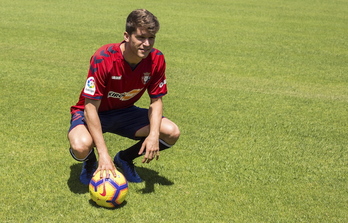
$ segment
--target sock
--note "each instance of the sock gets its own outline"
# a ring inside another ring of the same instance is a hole
[[[168,144],[162,140],[160,138],[159,140],[159,145],[160,151],[162,151],[171,147],[173,146],[169,144]]]
[[[71,147],[69,150],[72,157],[76,160],[82,162],[91,160],[89,161],[92,162],[96,162],[96,157],[94,152],[94,148],[91,150],[87,156],[88,157],[86,157],[82,159],[77,158],[74,153],[73,154]]]
[[[95,163],[97,161],[96,156],[94,150],[94,148],[93,148],[90,153],[86,158],[85,161],[89,163]]]
[[[142,139],[132,146],[125,150],[122,151],[121,150],[119,155],[121,159],[129,162],[140,156],[142,156],[138,154],[143,142],[144,142],[145,138],[144,138]]]
[[[138,154],[143,142],[144,142],[145,138],[144,138],[132,146],[125,150],[121,151],[120,150],[120,155],[119,155],[121,159],[126,161],[130,162],[136,158],[142,156],[142,154],[140,155]],[[167,144],[167,143],[160,139],[159,142],[159,150],[162,151],[171,147],[172,145]]]

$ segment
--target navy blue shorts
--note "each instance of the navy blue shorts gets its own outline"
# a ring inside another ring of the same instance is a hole
[[[132,139],[139,139],[135,135],[138,130],[148,125],[149,125],[148,113],[148,109],[136,107],[137,106],[133,106],[128,108],[122,109],[112,110],[99,113],[99,117],[101,122],[102,128],[103,133],[108,132]],[[69,132],[78,125],[86,125],[84,118],[84,111],[78,111],[73,114],[71,120],[71,124]]]

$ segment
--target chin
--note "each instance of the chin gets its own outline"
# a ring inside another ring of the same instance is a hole
[[[145,54],[138,54],[138,58],[139,57],[143,59],[147,58],[149,54],[149,53]]]

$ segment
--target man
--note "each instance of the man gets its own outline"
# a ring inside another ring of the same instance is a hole
[[[101,177],[107,178],[112,174],[116,177],[115,164],[121,169],[129,182],[143,182],[134,167],[133,160],[139,156],[144,155],[142,162],[146,163],[159,158],[159,151],[169,148],[176,143],[180,135],[179,129],[175,123],[162,116],[163,105],[162,98],[167,92],[165,72],[166,66],[163,54],[158,50],[153,48],[159,27],[159,22],[153,14],[144,9],[132,11],[127,18],[124,39],[121,43],[104,45],[90,59],[90,67],[85,85],[82,90],[77,104],[71,107],[72,120],[68,135],[70,146],[70,152],[74,159],[84,162],[79,180],[84,184],[88,184],[93,175],[101,170]],[[109,132],[140,141],[126,150],[118,152],[112,161],[103,137],[104,132]],[[147,91],[150,98],[150,105],[148,109],[136,107],[134,103]],[[94,151],[95,146],[98,154],[98,163]]]

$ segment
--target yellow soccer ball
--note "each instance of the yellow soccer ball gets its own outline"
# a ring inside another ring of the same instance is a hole
[[[97,205],[104,207],[110,208],[114,208],[120,205],[125,199],[128,193],[128,185],[127,181],[123,175],[123,174],[116,170],[116,178],[111,173],[109,178],[100,178],[100,173],[95,174],[91,180],[89,186],[89,190],[91,198]]]

